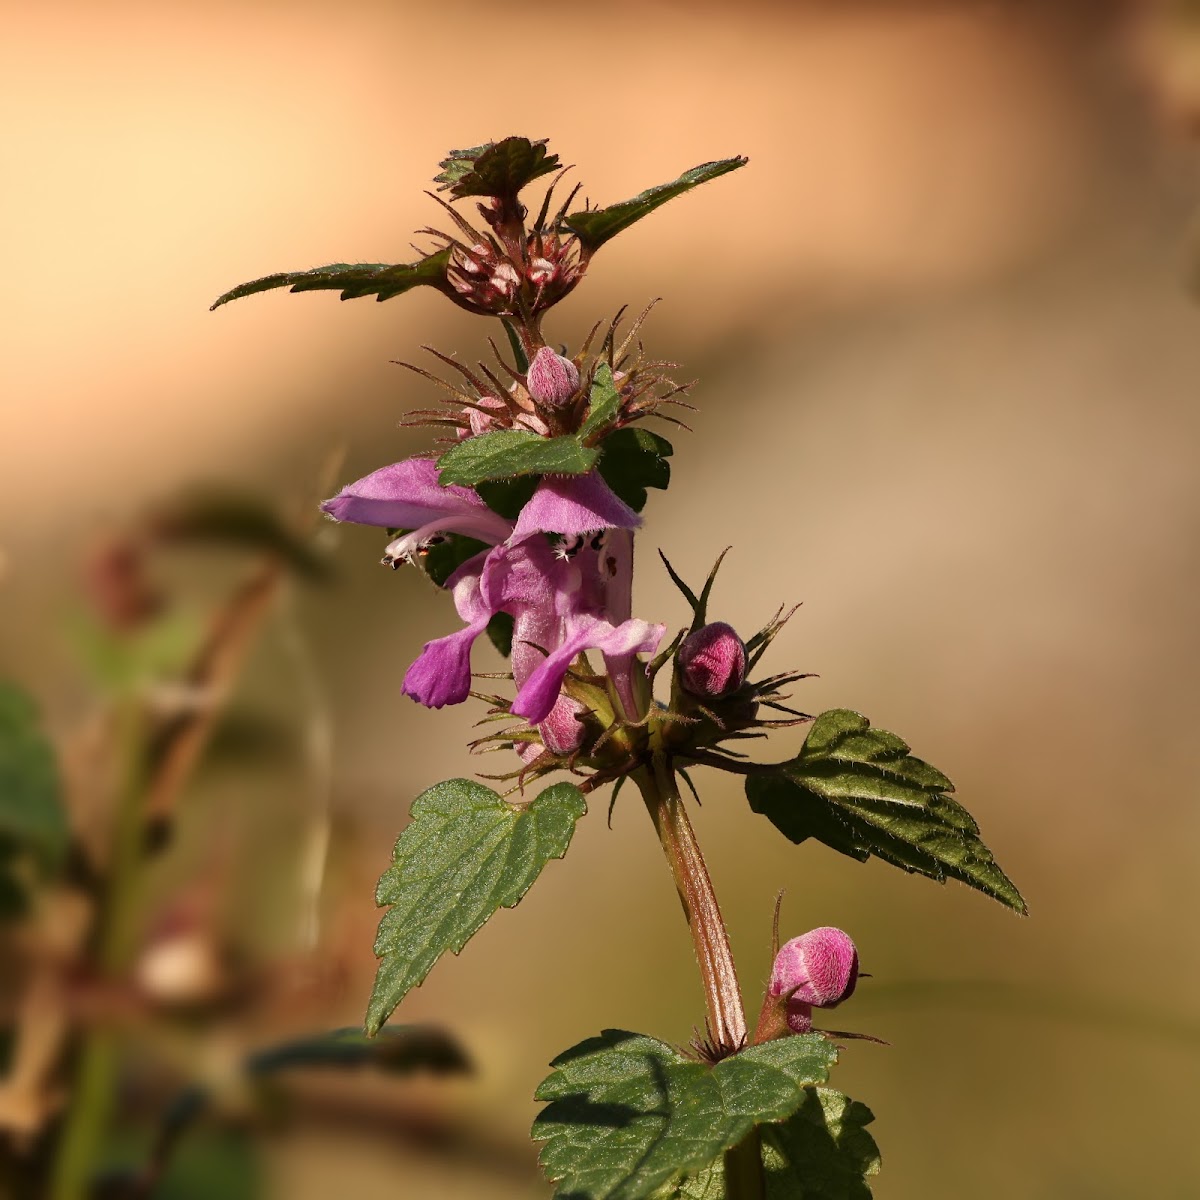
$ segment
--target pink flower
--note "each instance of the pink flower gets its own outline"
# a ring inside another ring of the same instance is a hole
[[[677,662],[683,687],[692,694],[701,698],[720,698],[739,690],[745,681],[747,661],[745,646],[731,626],[722,622],[714,622],[704,626],[685,639],[677,653]]]
[[[641,519],[611,491],[599,474],[544,477],[514,523],[492,512],[471,488],[439,486],[437,465],[428,459],[412,459],[382,469],[349,486],[321,507],[336,519],[412,530],[389,544],[384,561],[393,564],[409,558],[432,537],[452,532],[472,537],[493,547],[467,560],[447,582],[464,628],[426,644],[405,675],[402,691],[420,703],[436,708],[465,701],[471,689],[471,649],[494,615],[504,612],[515,618],[512,663],[517,692],[511,711],[542,727],[544,743],[557,753],[568,753],[579,745],[578,704],[560,693],[568,670],[581,651],[598,650],[605,658],[622,697],[630,694],[629,678],[638,654],[654,652],[666,628],[630,618],[627,610],[631,558],[623,542],[610,553],[605,544],[606,530],[619,539]]]
[[[526,378],[527,391],[534,400],[549,407],[561,407],[572,399],[579,387],[580,379],[579,371],[572,361],[556,353],[547,345],[538,350],[529,366]]]
[[[774,961],[768,995],[785,999],[787,1027],[794,1033],[803,1033],[812,1029],[812,1008],[833,1008],[854,993],[860,969],[856,947],[847,934],[835,927],[822,927],[790,940],[781,947]]]

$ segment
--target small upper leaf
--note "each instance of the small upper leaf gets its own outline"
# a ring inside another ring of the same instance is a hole
[[[456,198],[475,196],[513,198],[530,182],[557,169],[559,165],[559,156],[546,152],[546,139],[531,140],[525,137],[511,136],[497,143],[489,143],[463,150],[452,151],[441,164],[443,171],[435,179]]]
[[[545,790],[530,804],[514,807],[491,789],[475,781],[459,779],[439,783],[418,796],[411,809],[412,820],[395,844],[392,866],[381,877],[376,894],[377,904],[391,906],[380,922],[374,952],[381,958],[366,1018],[366,1031],[373,1036],[410,989],[421,983],[444,951],[459,952],[469,939],[501,907],[514,907],[536,879],[547,861],[565,854],[577,821],[587,810],[581,791],[571,783],[559,783]]]
[[[69,828],[61,797],[61,786],[55,753],[40,728],[36,709],[26,694],[11,683],[0,682],[0,839],[11,853],[28,851],[45,867],[52,868],[62,860],[68,844]]]
[[[566,217],[563,223],[568,229],[577,234],[582,245],[589,250],[594,250],[671,199],[703,183],[737,169],[749,161],[742,156],[698,165],[685,172],[672,182],[653,187],[628,200],[600,209],[578,211]]]
[[[580,436],[586,440],[593,435],[598,434],[614,422],[619,414],[621,401],[620,392],[614,381],[612,371],[607,363],[602,363],[594,374],[590,390],[588,411],[583,425],[580,430]]]
[[[583,474],[594,466],[599,454],[597,450],[584,447],[576,435],[548,438],[527,430],[497,430],[462,440],[438,459],[439,483],[444,486],[454,484],[473,486],[481,482],[534,474]]]
[[[210,311],[233,300],[264,291],[287,287],[293,292],[316,290],[340,290],[342,300],[373,295],[380,301],[392,298],[420,285],[431,285],[447,292],[446,270],[450,260],[450,248],[445,248],[410,264],[359,264],[337,263],[304,271],[279,273],[242,284],[221,295],[210,307]]]
[[[677,1049],[651,1038],[611,1029],[599,1037],[585,1041],[554,1060],[554,1071],[540,1086],[535,1096],[550,1103],[533,1124],[533,1138],[547,1141],[539,1159],[549,1178],[559,1185],[555,1195],[572,1200],[641,1200],[656,1195],[687,1172],[699,1171],[745,1137],[755,1125],[784,1120],[805,1104],[807,1086],[824,1080],[837,1055],[834,1045],[817,1033],[759,1044],[710,1066],[684,1057]]]
[[[863,861],[873,854],[889,863],[940,881],[953,877],[995,898],[1024,915],[1027,905],[978,836],[978,826],[969,813],[946,794],[954,789],[948,779],[933,767],[909,754],[909,746],[893,733],[871,727],[867,718],[848,710],[832,710],[817,717],[800,752],[793,760],[747,778],[746,789],[752,809],[768,817],[793,843],[814,837],[834,849]]]
[[[665,460],[673,454],[673,447],[666,439],[645,429],[629,426],[607,436],[600,445],[602,455],[598,468],[601,475],[616,494],[635,511],[641,512],[647,501],[647,488],[666,489],[670,481],[670,464]]]
[[[766,1180],[766,1200],[869,1200],[871,1193],[867,1179],[877,1173],[881,1162],[877,1145],[865,1128],[874,1118],[868,1107],[832,1089],[818,1087],[807,1089],[802,1106],[782,1124],[764,1126],[760,1132]],[[685,1181],[671,1200],[726,1200],[722,1160],[718,1159],[707,1169]]]

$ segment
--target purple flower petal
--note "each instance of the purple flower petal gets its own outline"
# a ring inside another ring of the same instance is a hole
[[[470,656],[474,642],[486,629],[494,610],[485,599],[481,582],[491,551],[474,556],[460,567],[447,582],[453,593],[456,609],[468,626],[456,633],[426,643],[421,653],[407,670],[401,691],[426,707],[435,708],[463,702],[468,698],[471,682]]]
[[[586,649],[596,649],[605,655],[628,655],[642,652],[649,653],[656,649],[665,632],[665,626],[632,619],[615,627],[601,618],[580,615],[571,619],[565,638],[532,673],[518,693],[511,709],[512,713],[535,723],[545,720],[557,701],[565,676],[576,656]]]
[[[514,539],[524,538],[538,532],[556,533],[569,538],[609,528],[635,528],[641,524],[641,517],[616,496],[599,474],[593,471],[583,475],[545,477],[519,515],[513,535]]]
[[[470,653],[475,640],[487,628],[488,618],[484,618],[451,635],[426,643],[421,654],[410,666],[404,678],[402,689],[404,693],[428,708],[440,708],[448,704],[459,704],[468,698],[471,682]]]
[[[431,459],[413,458],[380,469],[346,487],[337,495],[321,505],[322,510],[339,521],[404,529],[414,529],[451,516],[472,515],[482,519],[484,524],[495,535],[487,540],[501,541],[510,535],[511,524],[490,511],[472,489],[454,485],[442,488],[438,483],[439,470]]]

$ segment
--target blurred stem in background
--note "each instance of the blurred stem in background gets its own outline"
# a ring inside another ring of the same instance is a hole
[[[132,966],[137,944],[136,918],[143,853],[146,748],[142,702],[134,688],[118,697],[114,714],[114,737],[121,766],[121,780],[115,817],[109,867],[104,884],[96,961],[103,984],[122,978]],[[102,1023],[89,1029],[84,1035],[78,1059],[73,1096],[55,1160],[50,1193],[52,1200],[85,1200],[100,1150],[104,1146],[115,1103],[121,1035],[117,1029]]]

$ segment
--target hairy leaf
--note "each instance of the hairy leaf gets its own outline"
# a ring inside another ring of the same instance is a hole
[[[712,1066],[684,1057],[678,1050],[655,1039],[618,1030],[608,1030],[555,1058],[553,1073],[540,1085],[535,1098],[550,1102],[533,1124],[534,1139],[547,1141],[539,1159],[548,1177],[558,1185],[556,1195],[566,1200],[638,1200],[656,1195],[688,1172],[700,1170],[744,1138],[755,1125],[785,1120],[805,1104],[807,1086],[824,1080],[836,1059],[836,1048],[820,1034],[801,1035],[754,1046]]]
[[[510,136],[497,143],[489,143],[463,150],[452,151],[441,164],[443,171],[435,179],[456,198],[475,196],[513,198],[530,182],[558,169],[559,157],[546,151],[546,139],[532,140],[524,137]]]
[[[947,795],[954,787],[941,772],[909,754],[909,747],[897,735],[871,727],[867,718],[848,710],[832,710],[817,717],[799,754],[794,759],[748,778],[745,789],[753,810],[768,817],[791,841],[799,843],[810,837],[863,862],[872,854],[892,864],[939,881],[952,877],[993,897],[1024,915],[1026,903],[978,836],[978,826],[966,810]]]
[[[614,381],[612,371],[607,363],[602,363],[597,369],[593,378],[590,391],[588,413],[579,434],[584,440],[599,433],[614,422],[619,414],[621,401],[620,392]]]
[[[635,511],[641,512],[647,501],[647,488],[666,489],[670,481],[670,464],[665,460],[673,454],[673,447],[665,438],[641,428],[631,426],[619,430],[605,438],[600,447],[602,454],[599,464],[599,472],[615,493]]]
[[[52,868],[60,863],[67,849],[69,830],[61,795],[61,786],[55,752],[41,730],[35,706],[23,690],[10,683],[0,681],[0,839],[12,854],[28,850],[44,867]]]
[[[391,906],[380,924],[374,948],[380,962],[366,1018],[367,1034],[375,1034],[410,989],[422,982],[438,958],[447,950],[458,953],[470,938],[500,907],[513,907],[529,889],[549,859],[563,857],[577,821],[587,811],[583,796],[575,785],[561,782],[543,791],[533,802],[519,807],[508,804],[493,790],[473,780],[457,779],[440,783],[421,794],[413,803],[410,823],[396,842],[392,865],[383,875],[376,891],[377,904]]]
[[[281,517],[275,507],[256,496],[206,487],[186,493],[155,514],[154,527],[158,535],[171,541],[186,543],[208,543],[268,554],[281,560],[298,575],[314,581],[328,578],[331,566],[307,539],[297,534]]]
[[[628,200],[600,209],[579,211],[566,217],[563,224],[578,235],[583,246],[589,250],[594,250],[671,199],[684,193],[701,184],[737,169],[749,161],[742,156],[701,164],[686,171],[674,181],[653,187]]]
[[[431,285],[445,291],[446,269],[450,259],[450,251],[447,247],[410,264],[360,264],[337,263],[304,271],[278,273],[242,284],[221,295],[210,307],[210,311],[233,300],[257,293],[285,287],[294,292],[317,290],[340,290],[342,300],[373,295],[381,302],[422,285]]]
[[[789,1118],[780,1124],[761,1127],[760,1135],[766,1179],[766,1200],[869,1200],[871,1193],[867,1179],[878,1172],[880,1163],[879,1148],[864,1127],[875,1119],[867,1107],[832,1089],[818,1087],[807,1089],[802,1106]],[[684,1181],[671,1200],[726,1200],[723,1161],[719,1158],[706,1169]]]
[[[448,450],[438,461],[440,472],[439,481],[442,485],[459,484],[470,486],[483,482],[533,474],[579,474],[587,472],[596,463],[598,451],[584,447],[577,436],[571,435],[549,438],[525,430],[497,430],[466,439]]]

